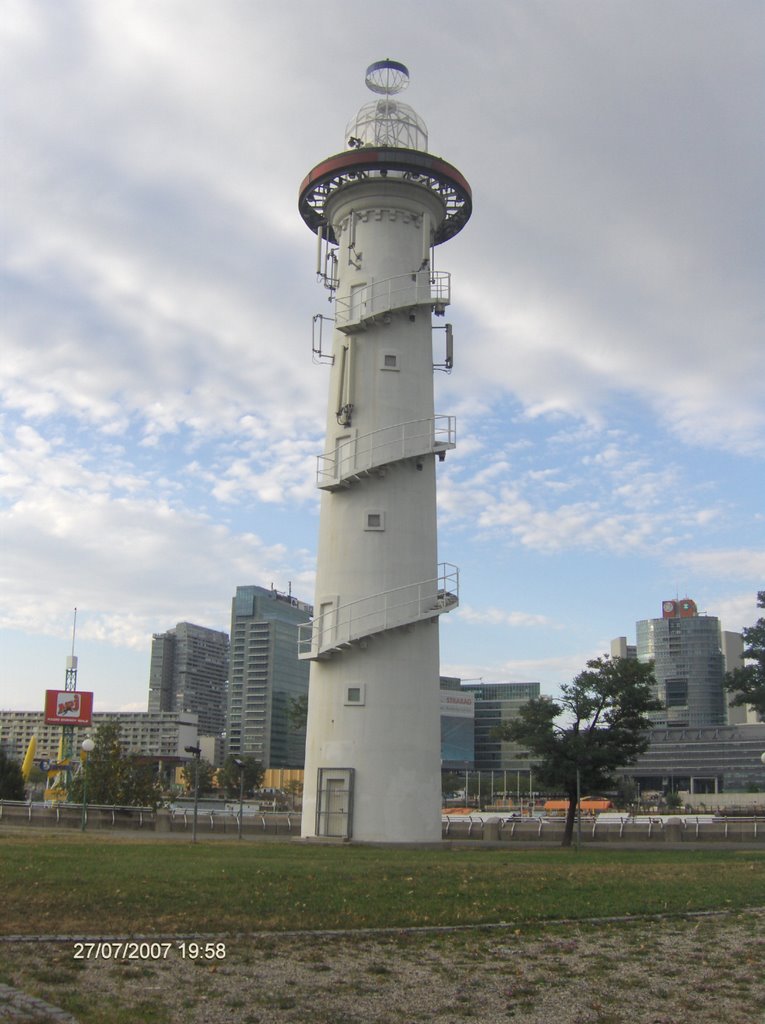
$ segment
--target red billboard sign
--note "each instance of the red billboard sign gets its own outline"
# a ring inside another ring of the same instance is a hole
[[[85,691],[71,691],[47,690],[45,704],[45,723],[51,725],[65,725],[90,726],[92,719],[93,693]]]

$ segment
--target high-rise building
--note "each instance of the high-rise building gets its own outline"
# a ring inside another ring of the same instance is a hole
[[[482,771],[505,770],[528,770],[529,755],[519,744],[497,737],[498,728],[508,724],[517,716],[521,707],[529,701],[540,697],[540,684],[536,682],[502,682],[474,683],[462,683],[461,690],[473,694],[475,699],[475,768]]]
[[[305,729],[295,729],[289,716],[292,699],[307,697],[309,668],[308,663],[298,658],[298,625],[309,620],[313,612],[312,607],[287,594],[257,586],[238,586],[232,603],[230,676],[229,681],[226,750],[230,755],[255,758],[267,768],[303,768],[305,755]]]
[[[722,634],[719,619],[708,615],[699,615],[696,603],[690,598],[667,600],[662,603],[662,617],[636,622],[637,645],[628,645],[625,637],[615,638],[611,644],[612,657],[637,658],[642,661],[654,660],[656,684],[655,696],[664,704],[664,709],[650,716],[655,725],[672,727],[720,725],[726,722],[726,705],[724,679],[726,668],[726,653],[734,651],[733,634]]]
[[[186,622],[181,622],[167,632],[153,635],[151,655],[148,711],[194,712],[198,715],[200,735],[219,736],[225,730],[226,690],[228,671],[229,638],[226,633]]]
[[[637,622],[637,647],[630,647],[623,636],[612,641],[611,652],[613,657],[634,657],[655,662],[656,696],[666,707],[660,712],[652,713],[653,727],[649,732],[649,746],[633,765],[619,772],[639,783],[642,790],[687,790],[693,793],[713,793],[759,784],[762,774],[760,755],[763,748],[763,728],[750,708],[726,708],[725,672],[741,666],[743,646],[741,634],[722,632],[718,617],[698,614],[696,603],[689,598],[662,602],[662,617]]]
[[[665,600],[662,605],[662,617],[637,621],[637,656],[640,661],[654,660],[657,689],[655,694],[664,705],[664,710],[651,715],[655,724],[672,727],[721,725],[726,723],[726,706],[724,686],[725,671],[720,622],[716,616],[699,615],[695,602],[688,597],[681,600]]]

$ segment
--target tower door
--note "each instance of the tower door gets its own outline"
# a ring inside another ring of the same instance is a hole
[[[319,768],[319,776],[317,814],[317,835],[321,836],[341,838],[351,838],[352,829],[353,769],[341,769]]]
[[[346,807],[347,803],[347,791],[344,778],[327,778],[327,813],[326,817],[327,835],[332,836],[345,836]]]
[[[351,286],[350,293],[350,300],[349,304],[350,308],[349,319],[349,323],[359,323],[366,312],[366,284],[356,284]]]

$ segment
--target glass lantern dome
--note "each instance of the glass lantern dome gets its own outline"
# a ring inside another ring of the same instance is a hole
[[[346,127],[346,140],[349,148],[375,147],[401,148],[427,152],[428,136],[426,125],[412,107],[393,97],[408,87],[409,73],[406,66],[396,61],[387,59],[373,63],[367,68],[365,81],[368,88],[379,96],[377,100],[364,105]]]

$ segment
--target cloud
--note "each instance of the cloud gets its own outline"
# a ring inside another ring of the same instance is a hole
[[[705,487],[690,487],[680,466],[664,460],[636,436],[592,428],[574,434],[567,440],[561,437],[555,424],[551,433],[541,424],[535,424],[530,445],[516,445],[510,458],[492,454],[487,433],[477,455],[464,461],[454,452],[439,479],[440,492],[439,509],[447,529],[472,529],[479,538],[498,539],[549,555],[566,550],[605,551],[616,553],[670,551],[698,529],[710,528],[722,514],[720,507],[711,501]]]
[[[761,57],[749,34],[763,19],[749,4],[732,23],[709,11],[691,27],[680,4],[665,6],[660,33],[653,18],[637,17],[620,5],[607,13],[579,7],[574,19],[557,4],[550,17],[508,16],[509,37],[524,42],[503,69],[503,88],[492,88],[492,161],[473,172],[468,162],[459,164],[469,176],[476,174],[488,197],[477,196],[475,219],[447,258],[454,261],[455,289],[473,324],[468,374],[470,390],[508,388],[531,410],[564,412],[596,421],[608,414],[615,392],[634,396],[682,442],[744,453],[763,452],[765,353],[759,341],[762,319],[762,249],[755,240],[762,235],[762,141],[748,130],[740,105],[758,76]],[[469,95],[459,113],[479,134],[482,122],[469,117]],[[464,149],[465,162],[481,140],[472,137]],[[478,250],[467,242],[471,229],[481,236]],[[614,47],[616,37],[630,40],[629,47]]]
[[[586,665],[586,661],[604,652],[598,651],[584,654],[578,653],[549,657],[505,659],[490,663],[479,661],[448,662],[441,665],[441,675],[452,676],[471,681],[480,680],[486,682],[540,682],[542,694],[554,695],[562,683],[569,683]]]
[[[112,476],[112,466],[100,460],[98,468],[89,467],[89,454],[65,450],[25,426],[16,432],[14,449],[7,446],[0,479],[6,500],[2,514],[5,582],[0,610],[0,620],[5,628],[60,633],[72,606],[83,610],[80,635],[120,646],[142,648],[159,623],[187,619],[227,626],[229,596],[243,580],[279,579],[287,573],[301,593],[312,593],[311,557],[307,551],[264,542],[257,534],[233,530],[172,498],[123,470]]]
[[[722,629],[728,631],[739,632],[744,628],[752,627],[763,615],[762,609],[757,607],[756,592],[750,591],[746,593],[735,594],[728,596],[716,596],[711,605],[714,609],[712,613],[720,618]],[[762,576],[760,582],[760,589],[763,589]]]
[[[510,611],[494,607],[482,609],[476,609],[467,605],[461,604],[458,612],[458,616],[471,624],[480,625],[519,627],[545,627],[549,628],[552,624],[550,618],[545,615],[520,611]]]
[[[343,126],[364,100],[364,65],[388,52],[411,66],[409,100],[430,126],[431,149],[459,167],[474,187],[474,216],[461,234],[436,251],[437,267],[452,272],[455,371],[436,375],[437,409],[459,416],[459,446],[438,469],[442,539],[480,583],[485,608],[463,609],[461,636],[468,652],[471,614],[499,624],[481,653],[487,665],[524,673],[524,658],[508,663],[498,646],[507,626],[519,651],[537,651],[536,606],[567,629],[550,631],[565,679],[576,674],[560,644],[587,649],[619,610],[627,622],[670,567],[686,565],[698,592],[715,598],[703,577],[742,584],[724,565],[757,549],[759,459],[765,447],[765,374],[762,323],[762,139],[751,126],[761,121],[761,4],[710,5],[691,19],[683,1],[636,9],[624,4],[488,4],[462,18],[458,34],[424,5],[388,0],[384,22],[370,6],[329,0],[307,33],[300,5],[219,4],[6,0],[0,25],[4,219],[0,420],[4,434],[5,621],[67,633],[70,606],[82,607],[82,630],[138,648],[151,632],[188,617],[225,627],[235,584],[290,579],[310,596],[317,503],[314,456],[321,452],[328,373],[310,362],[310,319],[318,309],[332,313],[314,276],[315,242],[296,210],[298,182],[318,161],[343,147]],[[578,618],[585,567],[591,590],[610,597]],[[538,581],[554,578],[559,604],[547,606]]]
[[[737,548],[702,551],[685,551],[670,560],[679,568],[683,568],[705,577],[717,579],[732,579],[740,581],[749,580],[754,586],[759,585],[759,589],[765,588],[765,548]]]

